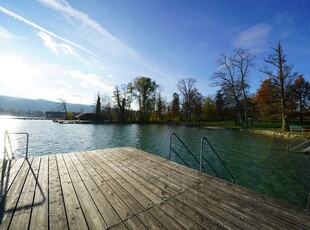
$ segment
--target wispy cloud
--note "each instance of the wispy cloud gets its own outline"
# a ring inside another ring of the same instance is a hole
[[[138,52],[132,48],[124,42],[119,39],[115,37],[101,25],[97,22],[91,18],[85,13],[73,8],[67,1],[63,0],[38,0],[41,4],[52,9],[57,11],[65,15],[69,23],[73,24],[76,29],[77,29],[79,33],[85,35],[84,37],[88,40],[94,45],[103,49],[107,51],[113,55],[120,55],[130,57],[135,57],[139,56]]]
[[[104,77],[100,76],[95,74],[85,73],[79,70],[73,70],[65,72],[66,75],[71,77],[76,80],[76,79],[79,80],[80,85],[85,88],[92,88],[96,87],[96,88],[100,89],[100,91],[112,93],[113,89],[113,87],[104,80]]]
[[[3,40],[9,40],[14,39],[18,36],[16,36],[4,28],[2,27],[0,27],[0,39]]]
[[[239,33],[233,40],[233,46],[236,47],[243,47],[251,49],[254,52],[261,52],[265,47],[266,42],[268,41],[268,37],[270,33],[272,30],[272,26],[268,24],[267,24],[259,23],[261,24],[256,25],[245,30]]]
[[[280,25],[290,26],[289,27],[296,25],[295,24],[295,18],[290,14],[292,13],[287,12],[283,12],[281,13],[277,13],[274,18],[274,22]]]
[[[73,42],[58,35],[42,27],[37,24],[30,21],[21,16],[14,13],[0,6],[0,12],[1,12],[22,22],[50,36],[60,40],[65,43],[70,44],[70,45],[79,49],[98,58],[98,57],[96,54],[89,50]]]
[[[63,43],[59,43],[52,39],[52,37],[48,34],[44,32],[40,31],[38,34],[38,35],[42,40],[45,46],[55,53],[56,55],[63,53],[61,54],[76,56],[76,53],[73,47],[67,44]]]

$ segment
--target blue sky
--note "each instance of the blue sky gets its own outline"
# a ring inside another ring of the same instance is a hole
[[[148,76],[163,86],[163,92],[168,101],[177,90],[176,85],[179,80],[189,77],[196,77],[198,90],[205,96],[214,94],[217,89],[211,86],[210,76],[217,70],[216,59],[222,54],[231,54],[235,48],[249,48],[256,56],[255,67],[249,77],[252,92],[256,91],[261,81],[267,77],[257,70],[265,66],[263,60],[271,51],[270,47],[275,47],[280,38],[289,63],[295,63],[294,70],[302,74],[309,82],[310,76],[310,1],[306,0],[250,0],[218,0],[114,0],[71,1],[59,0],[2,0],[0,4],[0,95],[5,95],[38,99],[46,99],[56,101],[60,98],[64,98],[73,103],[93,104],[97,92],[111,96],[115,85],[127,83],[138,76]]]

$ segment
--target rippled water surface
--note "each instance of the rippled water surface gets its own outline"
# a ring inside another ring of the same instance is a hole
[[[29,147],[29,155],[35,156],[37,155],[54,154],[79,151],[125,146],[135,147],[162,157],[167,158],[169,150],[169,136],[171,132],[175,132],[188,146],[191,151],[198,157],[200,146],[200,139],[204,136],[208,137],[214,147],[225,162],[235,178],[237,184],[254,190],[286,201],[305,208],[308,194],[310,191],[310,155],[302,154],[290,153],[286,151],[286,140],[269,137],[255,134],[245,131],[223,130],[210,130],[199,128],[192,128],[163,125],[119,125],[115,124],[99,125],[62,124],[54,123],[51,121],[4,119],[0,119],[0,148],[3,149],[3,134],[6,129],[10,132],[26,132],[30,134]],[[12,149],[23,153],[24,142],[22,138],[15,138],[12,134],[11,141]],[[174,161],[181,162],[176,156],[171,155]],[[193,161],[192,168],[199,168]]]

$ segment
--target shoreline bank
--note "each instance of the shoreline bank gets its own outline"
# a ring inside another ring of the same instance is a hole
[[[301,141],[305,140],[309,140],[310,138],[310,132],[308,135],[303,133],[289,132],[283,132],[275,130],[269,130],[261,129],[263,130],[257,129],[249,129],[250,132],[263,135],[271,136],[279,138],[282,138],[290,140],[301,140]]]

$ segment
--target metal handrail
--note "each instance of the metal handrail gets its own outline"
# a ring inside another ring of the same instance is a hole
[[[233,184],[235,180],[233,176],[223,161],[213,147],[210,142],[206,137],[202,137],[201,142],[200,160],[200,171],[202,166],[203,168],[203,161],[204,159],[207,163],[215,173],[218,177],[220,177],[216,171],[209,163],[203,155],[204,149],[204,141],[206,141],[212,150],[213,152],[217,157],[226,170],[230,176],[231,177],[231,181]]]
[[[308,200],[307,204],[306,213],[308,215],[310,215],[310,192],[308,195]]]
[[[199,164],[200,163],[198,159],[195,156],[188,148],[180,138],[173,132],[170,135],[169,152],[168,160],[171,160],[171,152],[173,151],[182,161],[187,167],[191,167],[189,165],[172,147],[172,138],[174,137],[178,138],[177,139],[183,146],[188,152],[196,161]],[[200,172],[202,168],[203,169],[205,168],[201,167],[200,167]]]
[[[28,154],[29,138],[29,134],[25,132],[17,132],[9,133],[6,129],[4,137],[4,146],[6,146],[6,140],[7,136],[9,139],[10,141],[10,139],[9,135],[26,135],[26,151],[25,158],[28,159]]]
[[[290,144],[287,145],[287,150],[289,151],[293,151],[299,148],[308,143],[310,143],[310,140],[308,140],[304,142],[295,147],[294,146],[291,150],[290,148]]]

